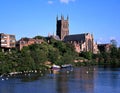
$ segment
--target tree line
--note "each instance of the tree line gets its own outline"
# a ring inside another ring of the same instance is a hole
[[[102,53],[95,55],[94,54],[94,58],[98,59],[99,64],[106,66],[116,67],[120,67],[120,46],[119,48],[115,46],[112,45],[109,52],[103,51],[100,52]]]
[[[100,49],[98,54],[94,54],[91,52],[81,52],[79,55],[79,56],[89,60],[89,61],[81,63],[76,64],[81,66],[82,65],[88,65],[86,66],[91,65],[100,65],[112,67],[120,67],[120,47],[117,47],[117,43],[116,40],[112,40],[111,39],[110,44],[111,45],[109,51],[105,51],[105,49]]]
[[[52,38],[44,38],[45,43],[44,41],[42,44],[35,44],[28,46],[22,47],[24,48],[20,51],[17,49],[12,49],[11,52],[4,52],[6,53],[0,52],[0,74],[5,73],[13,72],[17,72],[21,71],[20,72],[24,71],[37,70],[45,69],[47,67],[44,64],[49,61],[50,62],[53,64],[61,65],[63,64],[72,63],[77,55],[79,54],[74,51],[74,47],[73,45],[64,43],[65,42],[58,41]],[[35,38],[41,38],[40,36],[36,36]],[[49,44],[48,42],[49,40]]]
[[[20,51],[17,49],[12,49],[11,52],[4,52],[6,53],[0,52],[0,74],[4,73],[17,72],[21,71],[19,72],[34,70],[42,70],[47,68],[45,64],[46,62],[50,62],[53,64],[59,65],[66,64],[72,64],[76,66],[82,66],[99,65],[103,65],[116,67],[120,67],[120,48],[118,48],[114,45],[113,44],[109,52],[101,51],[97,54],[93,54],[92,52],[83,52],[79,53],[75,52],[74,46],[72,44],[61,42],[63,41],[58,41],[53,38],[44,38],[40,36],[33,37],[39,39],[43,38],[45,42],[44,42],[41,44],[34,44],[29,46],[23,47],[24,48]],[[82,61],[84,62],[79,62],[75,63],[74,60],[84,60]],[[87,60],[87,61],[83,61],[85,60]]]

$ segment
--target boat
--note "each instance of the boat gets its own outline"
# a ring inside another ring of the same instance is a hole
[[[51,68],[53,69],[51,70],[57,70],[61,68],[59,65],[57,65],[53,64]]]
[[[71,68],[73,66],[70,64],[65,64],[60,66],[62,67],[60,68]]]

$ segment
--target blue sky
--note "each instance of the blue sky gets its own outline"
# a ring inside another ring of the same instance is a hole
[[[75,34],[86,33],[88,32],[93,34],[94,36],[94,40],[100,43],[108,43],[112,39],[116,39],[120,46],[120,0],[0,0],[0,32],[8,34],[15,34],[18,41],[21,37],[33,37],[37,35],[46,36],[48,36],[48,33],[52,34],[57,32],[56,31],[56,16],[58,15],[60,19],[62,13],[62,15],[66,18],[68,14],[69,16],[69,26],[70,34]]]

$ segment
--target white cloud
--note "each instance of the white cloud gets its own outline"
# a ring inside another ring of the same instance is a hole
[[[74,2],[76,0],[60,0],[61,4],[62,3],[68,4],[70,2]]]
[[[48,1],[48,4],[53,4],[53,1]]]

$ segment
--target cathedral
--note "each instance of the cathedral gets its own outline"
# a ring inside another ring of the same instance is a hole
[[[81,51],[88,52],[89,51],[95,54],[97,54],[99,51],[97,47],[97,45],[94,41],[94,38],[92,34],[88,33],[77,34],[69,35],[69,20],[68,16],[65,20],[63,15],[62,17],[61,15],[61,19],[59,20],[57,16],[56,20],[57,24],[56,25],[56,35],[59,36],[60,40],[66,42],[66,43],[70,43],[74,45],[76,52],[83,52]]]
[[[63,16],[61,16],[61,20],[58,20],[58,16],[56,19],[57,22],[56,29],[57,27],[56,31],[56,35],[59,36],[60,40],[63,40],[65,36],[69,35],[69,27],[68,16],[66,20],[65,21]]]

